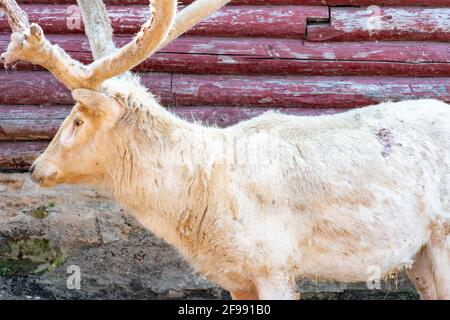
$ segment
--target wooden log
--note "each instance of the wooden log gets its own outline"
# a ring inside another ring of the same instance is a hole
[[[281,106],[288,107],[321,108],[349,108],[365,106],[385,101],[396,101],[423,98],[433,98],[450,101],[450,78],[413,78],[391,77],[247,77],[174,75],[172,82],[172,92],[175,106],[192,105],[254,106],[263,107]]]
[[[305,42],[289,39],[270,39],[182,37],[140,65],[135,71],[144,72],[207,74],[240,74],[259,75],[263,74],[282,75],[341,75],[348,76],[359,75],[372,76],[376,75],[419,76],[450,76],[450,44],[439,42],[350,42],[338,43]],[[92,59],[87,39],[80,35],[50,35],[49,40],[60,46],[76,59],[89,64]],[[16,71],[43,70],[28,64],[20,63],[16,65]],[[0,35],[0,51],[4,51],[9,42],[9,36]],[[119,46],[125,44],[130,38],[118,37],[117,42]]]
[[[331,8],[331,24],[314,25],[308,26],[308,40],[313,41],[355,41],[378,40],[408,40],[419,41],[423,40],[432,41],[450,41],[450,8],[401,7],[397,8],[383,7],[353,8],[348,7],[344,8]]]
[[[230,3],[233,5],[308,5],[353,6],[387,5],[390,6],[403,6],[407,5],[418,6],[450,6],[450,0],[234,0]],[[21,0],[21,3],[42,4],[73,4],[75,0]],[[105,3],[119,5],[144,5],[148,4],[148,0],[104,0]],[[184,4],[192,3],[195,0],[180,0],[179,3]]]
[[[0,106],[0,141],[19,140],[50,140],[55,135],[63,120],[70,112],[72,106]],[[179,116],[191,122],[199,122],[211,126],[226,127],[254,117],[270,110],[274,110],[282,113],[298,115],[306,115],[310,116],[314,115],[331,114],[343,111],[346,109],[315,109],[293,108],[275,108],[271,109],[265,108],[239,107],[202,107],[190,107],[170,108],[170,110]]]
[[[73,103],[69,90],[60,83],[49,72],[0,72],[0,92],[3,92],[0,96],[0,105],[69,105]],[[156,95],[161,98],[162,104],[170,104],[172,100],[171,97],[171,76],[166,74],[145,74],[144,83],[149,86]]]
[[[348,108],[364,106],[387,100],[395,101],[422,98],[436,98],[450,102],[450,78],[446,77],[432,78],[380,77],[346,77],[256,76],[233,76],[142,74],[142,80],[144,85],[161,98],[163,106],[235,106],[260,107],[343,108]],[[0,72],[0,105],[69,105],[73,103],[69,92],[49,74],[44,72]]]
[[[226,36],[249,36],[304,39],[306,35],[307,19],[324,20],[329,20],[329,11],[327,7],[285,6],[227,6],[196,26],[187,33],[191,35]],[[21,5],[28,14],[30,21],[40,24],[46,33],[64,34],[69,33],[84,33],[84,27],[82,23],[81,14],[71,6],[63,5]],[[135,6],[109,6],[108,11],[116,34],[135,34],[148,19],[149,13],[148,6],[137,5]],[[6,18],[0,18],[0,32],[9,32],[10,28]]]
[[[278,107],[270,108],[248,107],[230,107],[212,106],[206,107],[202,106],[198,107],[183,107],[170,108],[175,113],[182,118],[191,122],[198,122],[210,126],[227,127],[255,117],[269,111],[273,111],[291,115],[304,116],[317,116],[329,114],[334,114],[347,111],[347,109],[326,108],[322,109],[306,108],[288,108]]]
[[[0,142],[0,170],[8,170],[19,171],[28,170],[29,167],[38,156],[44,151],[48,144],[48,142]]]
[[[5,140],[49,140],[55,135],[63,120],[70,113],[71,107],[69,106],[0,106],[0,141]]]

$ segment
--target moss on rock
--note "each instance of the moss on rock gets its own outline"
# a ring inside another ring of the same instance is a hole
[[[64,257],[57,249],[52,247],[48,239],[17,239],[5,238],[0,244],[0,277],[6,277],[18,275],[40,274],[54,269],[64,261]]]
[[[55,205],[53,202],[49,202],[48,204],[40,206],[36,208],[24,210],[25,213],[37,219],[44,219],[48,217],[51,212],[55,207]]]

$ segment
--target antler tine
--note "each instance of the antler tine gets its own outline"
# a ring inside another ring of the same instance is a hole
[[[209,16],[231,1],[232,0],[197,0],[185,8],[180,12],[176,16],[174,24],[166,40],[162,43],[161,48],[164,47],[184,33]]]
[[[123,73],[131,69],[143,61],[159,49],[170,43],[195,25],[231,1],[232,0],[197,0],[176,15],[177,0],[159,0],[152,10],[154,23],[150,20],[144,25],[136,38],[130,43],[118,51],[114,54],[97,61],[92,64],[92,72],[99,75],[93,77],[100,82]],[[150,0],[150,4],[151,10],[154,0]]]
[[[0,9],[6,16],[13,31],[10,44],[9,44],[6,52],[1,55],[1,62],[7,65],[19,60],[26,61],[41,66],[50,71],[53,75],[70,89],[81,88],[86,86],[86,66],[73,59],[63,50],[57,46],[52,44],[45,38],[44,33],[40,26],[36,24],[29,24],[27,15],[19,6],[15,0],[0,0]]]
[[[23,32],[29,28],[29,23],[27,14],[22,10],[14,0],[0,0],[0,10],[4,12],[8,12],[7,16],[8,20],[13,32]]]
[[[107,11],[106,7],[102,0],[77,0],[77,3],[81,11],[85,29],[85,33],[89,40],[90,46],[94,60],[96,60],[108,55],[117,50],[113,40],[113,29]]]
[[[101,83],[108,79],[128,71],[133,68],[155,52],[167,37],[174,21],[176,13],[177,4],[177,0],[150,0],[150,6],[152,13],[152,18],[145,23],[138,34],[135,39],[117,51],[110,55],[96,61],[89,66],[90,77],[93,82],[94,87],[101,85]]]

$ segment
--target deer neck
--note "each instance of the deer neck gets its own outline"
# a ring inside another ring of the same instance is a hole
[[[116,149],[111,157],[107,183],[116,200],[126,209],[146,228],[176,247],[187,255],[197,250],[198,243],[197,238],[207,208],[209,189],[208,171],[202,165],[198,155],[208,153],[207,146],[212,143],[209,129],[198,126],[185,122],[164,110],[153,108],[134,118],[134,125],[129,127],[126,119],[123,132],[117,136]]]

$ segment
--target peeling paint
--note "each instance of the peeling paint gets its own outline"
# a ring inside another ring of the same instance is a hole
[[[347,40],[351,41],[362,40],[394,40],[398,39],[407,40],[429,40],[450,41],[450,8],[399,7],[380,7],[379,16],[375,16],[365,8],[332,7],[331,10],[331,25],[315,26],[308,31],[308,39],[324,41],[329,40]],[[373,21],[376,20],[375,27]]]

